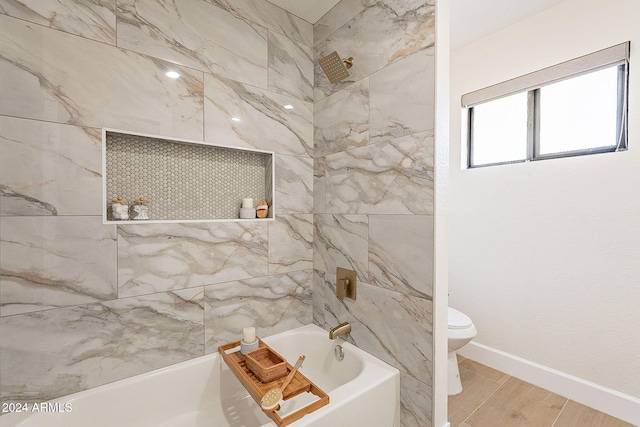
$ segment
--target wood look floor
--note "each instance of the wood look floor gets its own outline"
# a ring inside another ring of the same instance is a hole
[[[459,395],[449,396],[449,420],[452,427],[516,427],[520,426],[535,427],[634,427],[633,425],[545,390],[473,361],[458,356],[463,391]]]

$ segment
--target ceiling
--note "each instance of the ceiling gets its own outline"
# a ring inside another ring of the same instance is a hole
[[[478,39],[561,2],[562,0],[450,0],[451,30],[451,48],[453,49]],[[312,23],[316,22],[341,0],[267,0],[272,3]]]
[[[563,0],[450,0],[450,40],[451,48],[454,49],[468,43],[486,36],[525,18],[564,1]]]

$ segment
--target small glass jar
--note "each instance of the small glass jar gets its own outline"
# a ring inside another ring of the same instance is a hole
[[[132,202],[130,210],[131,219],[136,220],[149,220],[149,201],[142,196]]]
[[[114,220],[129,220],[129,208],[128,201],[121,197],[117,197],[117,199],[112,200],[111,208],[112,218]]]

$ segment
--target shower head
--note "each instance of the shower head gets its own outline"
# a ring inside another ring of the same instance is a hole
[[[341,59],[337,52],[335,51],[319,60],[319,63],[331,83],[334,84],[343,80],[351,75],[347,70],[352,67],[354,59],[351,57],[347,59]]]

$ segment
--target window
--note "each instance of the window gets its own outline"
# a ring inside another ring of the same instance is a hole
[[[627,96],[629,41],[616,46],[462,96],[463,107],[468,108],[468,167],[474,167],[624,150],[627,148]]]
[[[474,165],[481,165],[522,161],[527,159],[528,119],[528,95],[524,92],[482,104],[477,105],[470,110],[473,134],[471,147],[472,151],[471,156]]]

